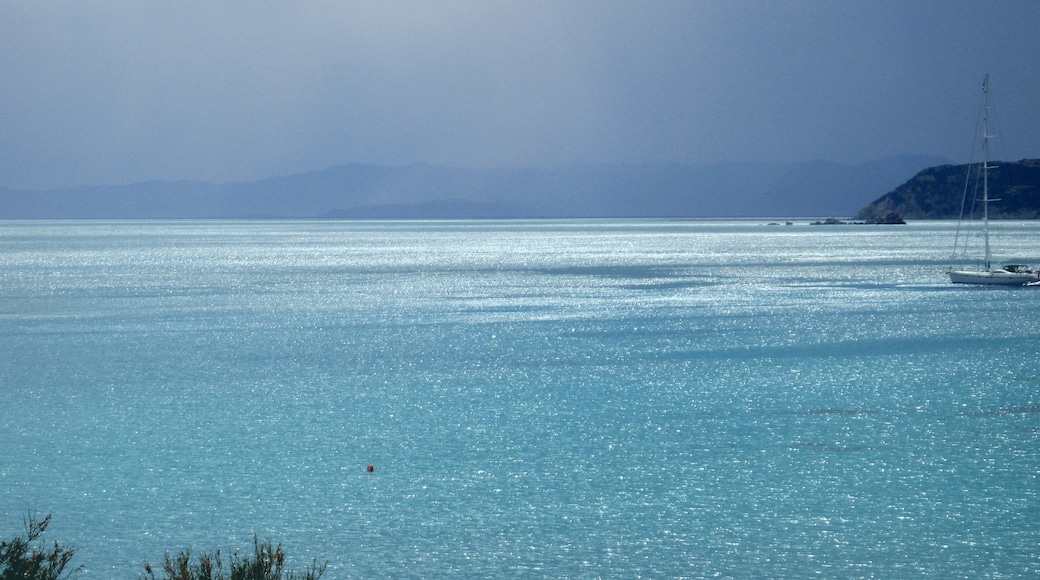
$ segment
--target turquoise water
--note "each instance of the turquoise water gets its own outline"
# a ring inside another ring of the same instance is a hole
[[[55,515],[49,536],[77,548],[84,579],[136,578],[144,565],[183,548],[249,550],[254,534],[283,543],[293,568],[328,559],[327,577],[1037,577],[1040,564],[1040,288],[976,288],[949,285],[943,272],[955,225],[928,221],[901,227],[767,226],[757,222],[533,221],[529,222],[0,222],[0,537],[17,535],[27,509]],[[1039,258],[1040,222],[1017,222],[995,243],[1011,256]]]

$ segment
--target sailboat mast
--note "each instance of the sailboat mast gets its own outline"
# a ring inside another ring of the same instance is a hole
[[[989,124],[990,105],[989,100],[989,75],[986,74],[983,81],[982,119],[976,119],[976,132],[972,158],[978,153],[978,130],[982,129],[982,164],[969,163],[964,186],[964,197],[961,202],[967,202],[969,191],[972,195],[972,209],[977,210],[977,202],[981,200],[983,204],[982,231],[985,246],[982,267],[977,263],[964,269],[949,268],[948,273],[951,282],[957,284],[1001,285],[1010,286],[1039,285],[1040,272],[1022,264],[1009,264],[994,268],[989,237],[989,204],[1001,200],[990,197],[988,172],[992,169],[996,169],[1000,165],[990,165],[990,156],[989,145],[994,135],[990,135]],[[982,198],[978,198],[979,171],[982,171]]]
[[[989,141],[990,137],[988,127],[988,114],[989,110],[988,97],[988,74],[984,76],[983,89],[983,166],[982,164],[984,190],[983,195],[983,209],[984,267],[987,272],[991,269],[991,256],[989,240],[988,221],[989,219],[988,204],[990,200],[988,192],[988,177]]]

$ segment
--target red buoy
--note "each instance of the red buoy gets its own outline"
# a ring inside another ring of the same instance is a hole
[[[367,469],[368,472],[373,472],[374,470],[374,466],[372,465],[368,465],[366,469]]]

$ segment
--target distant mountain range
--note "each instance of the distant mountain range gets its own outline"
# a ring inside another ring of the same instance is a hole
[[[955,219],[961,216],[962,201],[966,201],[965,216],[970,215],[972,202],[982,198],[982,186],[978,164],[973,164],[969,173],[969,165],[942,165],[922,170],[910,180],[860,210],[855,219],[867,220],[895,213],[906,219]],[[989,206],[990,217],[1014,219],[1040,219],[1040,159],[1024,159],[1016,162],[990,162],[997,167],[989,171],[989,196],[1001,200]],[[975,204],[977,213],[981,211],[981,204]]]
[[[0,219],[302,219],[593,218],[634,217],[692,218],[791,217],[850,216],[925,167],[944,161],[934,157],[903,156],[848,166],[826,162],[784,163],[650,164],[573,165],[554,169],[513,168],[469,169],[423,164],[395,167],[349,164],[322,170],[254,181],[219,184],[189,181],[166,182],[156,181],[117,186],[90,186],[34,191],[0,189]]]

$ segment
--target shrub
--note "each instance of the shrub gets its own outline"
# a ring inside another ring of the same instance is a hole
[[[79,570],[77,569],[66,570],[75,553],[75,549],[63,548],[55,541],[52,548],[48,548],[41,538],[52,518],[49,514],[41,520],[31,513],[24,520],[26,532],[25,537],[17,536],[13,540],[0,542],[0,580],[56,580],[69,577]]]
[[[162,567],[162,580],[316,580],[324,574],[327,563],[319,566],[315,559],[309,568],[300,574],[284,571],[285,554],[280,543],[274,547],[270,541],[261,542],[254,535],[254,557],[240,557],[237,552],[233,554],[229,571],[225,573],[220,550],[212,554],[202,553],[194,557],[190,549],[184,550],[174,558],[166,553]],[[147,562],[142,578],[146,580],[155,580],[156,574]]]

